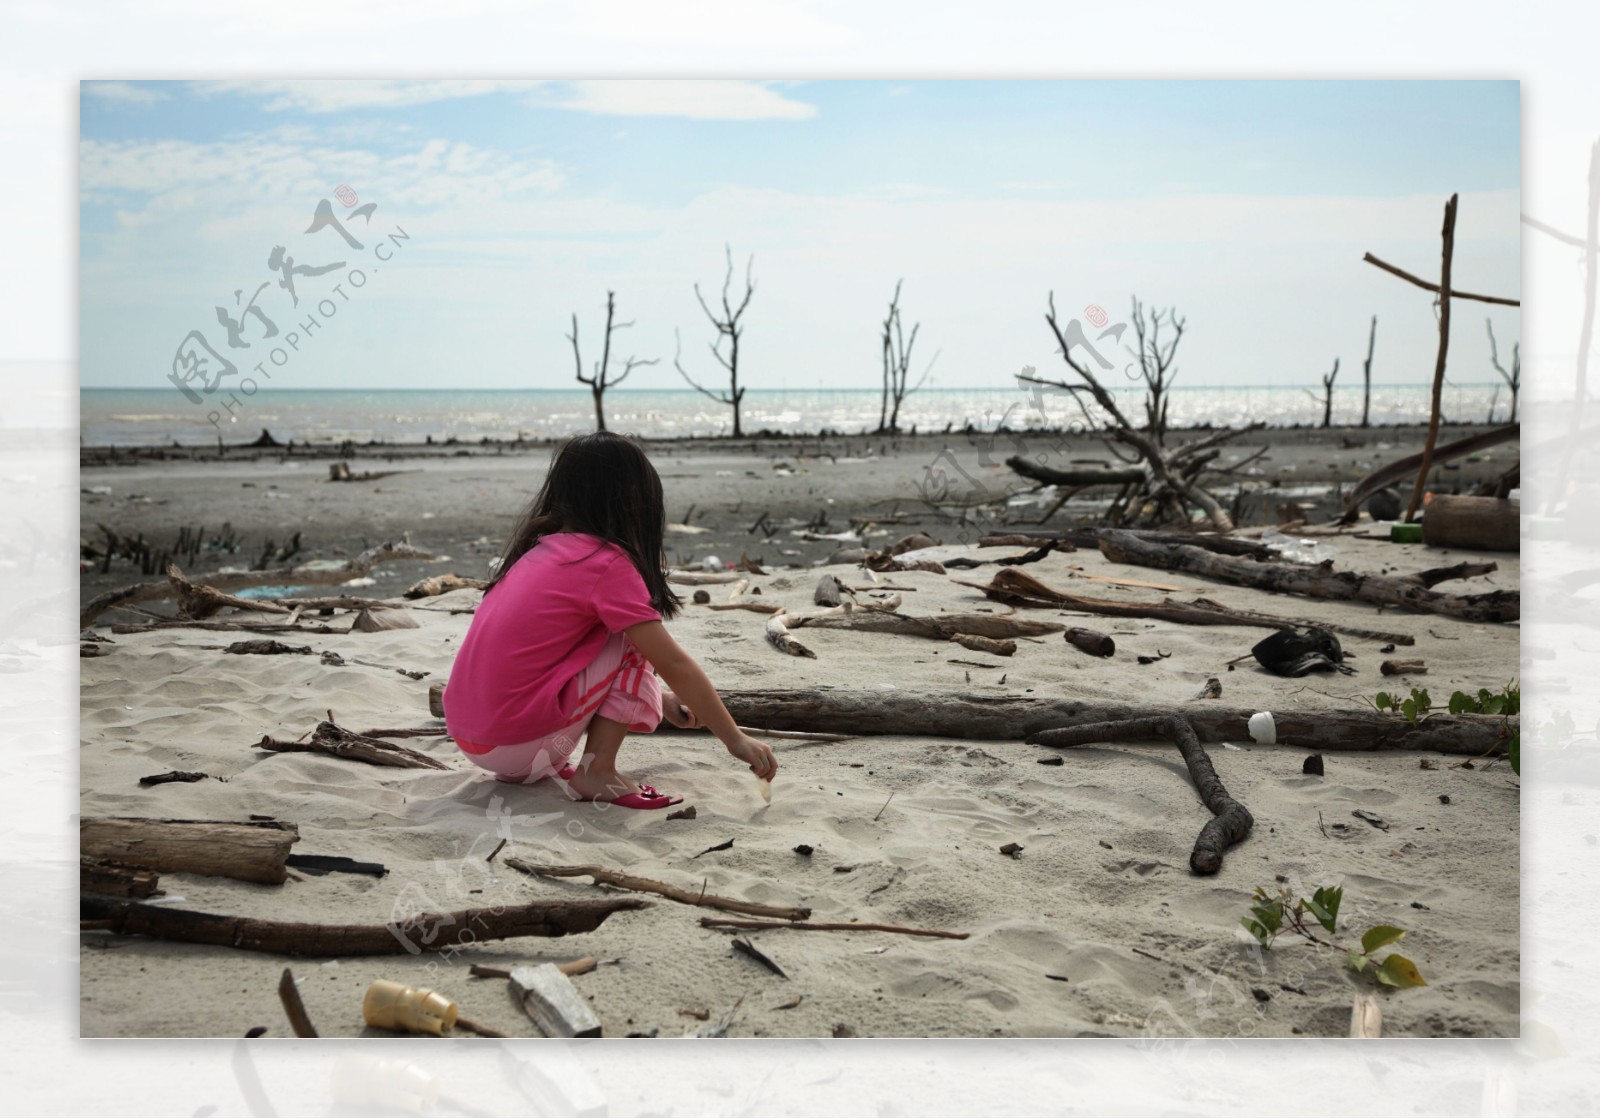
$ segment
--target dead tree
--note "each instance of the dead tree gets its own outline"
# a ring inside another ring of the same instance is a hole
[[[1486,324],[1491,350],[1491,363],[1499,375],[1504,379],[1510,390],[1510,411],[1507,423],[1517,422],[1518,401],[1520,386],[1520,342],[1513,344],[1510,373],[1501,365],[1498,356],[1497,344],[1491,319],[1486,318]],[[1493,422],[1492,407],[1488,422]]]
[[[742,400],[746,390],[739,385],[739,346],[743,330],[742,319],[755,289],[751,271],[753,267],[753,253],[747,263],[744,297],[735,308],[730,293],[734,273],[730,246],[725,246],[727,270],[721,296],[722,312],[720,317],[707,304],[697,283],[694,288],[699,304],[717,331],[717,338],[709,347],[713,355],[729,376],[729,388],[726,392],[710,390],[694,380],[681,364],[681,337],[674,358],[676,369],[693,388],[714,400],[733,407],[733,437],[742,437],[741,414]],[[728,340],[728,352],[724,354],[722,348],[723,339]]]
[[[882,371],[882,392],[879,423],[876,434],[899,433],[898,416],[905,398],[924,384],[938,356],[938,352],[930,362],[922,377],[915,386],[908,386],[911,353],[921,324],[914,324],[908,338],[904,333],[899,302],[902,281],[898,281],[882,328],[881,343]]]
[[[1173,449],[1165,448],[1163,438],[1150,430],[1139,430],[1120,409],[1115,399],[1090,370],[1072,356],[1071,346],[1084,343],[1076,320],[1066,333],[1058,324],[1052,292],[1046,317],[1064,360],[1077,379],[1076,383],[1037,378],[1030,367],[1017,380],[1066,392],[1079,407],[1088,430],[1100,432],[1132,450],[1125,463],[1143,463],[1141,480],[1126,484],[1106,515],[1111,524],[1122,524],[1149,508],[1156,517],[1189,521],[1188,506],[1198,507],[1217,530],[1228,533],[1234,527],[1230,516],[1199,482],[1221,443],[1262,426],[1258,423],[1242,429],[1221,430]],[[1147,338],[1165,358],[1146,367],[1161,374],[1163,387],[1170,382],[1171,357],[1175,340],[1162,350],[1152,330]],[[1156,417],[1164,426],[1165,402],[1152,406],[1151,383],[1147,377],[1146,417]],[[1180,332],[1182,324],[1169,319]]]
[[[1381,260],[1368,251],[1362,259],[1437,296],[1439,341],[1432,387],[1429,429],[1425,441],[1420,465],[1403,520],[1412,521],[1421,502],[1428,474],[1432,466],[1440,421],[1442,391],[1448,351],[1452,299],[1464,299],[1500,305],[1520,306],[1520,300],[1466,292],[1452,288],[1451,279],[1458,195],[1453,194],[1445,204],[1441,230],[1442,252],[1440,279],[1437,285]]]
[[[1175,353],[1183,333],[1185,321],[1177,317],[1175,308],[1149,310],[1146,322],[1146,309],[1135,296],[1133,300],[1133,323],[1135,334],[1136,352],[1142,379],[1146,387],[1144,406],[1146,415],[1146,430],[1159,445],[1164,442],[1168,424],[1168,407],[1170,390],[1176,374],[1173,364]],[[1163,344],[1161,337],[1163,320],[1173,336]]]
[[[1377,316],[1373,315],[1369,332],[1369,345],[1363,368],[1364,380],[1364,388],[1363,407],[1361,424],[1363,428],[1370,426],[1371,373],[1375,346],[1375,337]]]
[[[585,376],[578,338],[578,322],[576,312],[572,316],[572,333],[566,336],[573,346],[577,381],[589,386],[593,395],[597,431],[607,431],[602,398],[606,390],[619,384],[637,367],[656,364],[659,359],[637,359],[631,356],[624,360],[622,371],[614,377],[610,375],[611,344],[614,332],[635,325],[632,321],[618,323],[614,321],[615,304],[613,291],[607,291],[606,320],[601,359],[595,364],[593,374]]]
[[[1323,418],[1320,427],[1325,428],[1331,427],[1331,411],[1333,386],[1339,370],[1340,359],[1336,358],[1330,372],[1323,375],[1321,379],[1324,390],[1323,404],[1324,408]]]

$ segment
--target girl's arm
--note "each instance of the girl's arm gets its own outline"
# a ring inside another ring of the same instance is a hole
[[[731,754],[745,762],[758,777],[769,780],[775,775],[778,765],[770,747],[740,730],[726,709],[710,680],[696,662],[673,638],[659,620],[632,625],[624,631],[645,656],[682,703],[689,707],[703,724],[723,742]]]

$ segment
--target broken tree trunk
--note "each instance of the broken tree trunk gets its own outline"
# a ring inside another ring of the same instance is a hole
[[[1422,542],[1429,546],[1491,551],[1514,552],[1520,550],[1520,503],[1492,497],[1458,496],[1439,494],[1428,503],[1422,521]]]
[[[453,573],[427,577],[415,583],[403,593],[403,597],[410,599],[433,597],[464,589],[484,589],[487,585],[487,581],[458,576]]]
[[[255,748],[277,752],[315,752],[381,766],[409,768],[451,769],[449,765],[412,749],[347,730],[329,721],[321,721],[308,740],[286,741],[264,736],[260,741],[253,744]]]
[[[597,865],[554,865],[530,863],[519,858],[508,858],[505,864],[528,875],[551,877],[592,877],[597,885],[603,884],[629,890],[650,893],[689,905],[719,909],[728,912],[788,920],[806,920],[811,914],[810,908],[774,906],[742,901],[705,893],[703,889],[684,888]]]
[[[286,857],[299,836],[296,826],[276,821],[237,822],[113,817],[80,820],[80,854],[161,872],[224,876],[246,881],[280,885],[287,878]]]
[[[1077,596],[1056,591],[1025,573],[1004,569],[995,575],[989,585],[961,583],[983,591],[990,599],[1013,605],[1065,609],[1116,617],[1141,617],[1194,625],[1228,625],[1280,629],[1302,628],[1313,625],[1348,635],[1399,645],[1413,645],[1415,640],[1411,635],[1234,610],[1202,597],[1186,604],[1165,599],[1155,604]]]
[[[1213,819],[1202,828],[1190,856],[1191,871],[1200,875],[1214,874],[1221,868],[1225,850],[1246,838],[1253,826],[1253,818],[1246,808],[1228,794],[1189,722],[1183,717],[1165,716],[1098,723],[1045,731],[1027,737],[1027,743],[1057,747],[1073,747],[1088,743],[1134,738],[1166,737],[1179,749],[1202,801],[1213,814]]]
[[[1108,532],[1099,540],[1102,553],[1110,560],[1155,568],[1184,571],[1266,591],[1299,594],[1316,598],[1358,601],[1456,617],[1475,622],[1510,622],[1520,618],[1520,593],[1502,590],[1472,595],[1441,594],[1428,589],[1435,582],[1496,570],[1494,565],[1476,565],[1457,574],[1424,573],[1407,577],[1332,571],[1330,562],[1315,566],[1281,562],[1257,562],[1223,556],[1190,546],[1154,544],[1123,533]]]
[[[634,897],[588,901],[544,901],[527,904],[418,914],[403,921],[368,925],[327,925],[195,912],[137,902],[80,895],[80,920],[97,922],[96,928],[122,935],[137,935],[285,955],[336,957],[418,954],[495,939],[529,936],[556,937],[592,931],[615,912],[647,908],[651,903]]]
[[[1022,456],[1011,456],[1006,459],[1006,465],[1019,475],[1044,484],[1058,486],[1083,487],[1102,485],[1142,484],[1148,481],[1149,474],[1144,468],[1136,467],[1118,470],[1105,468],[1074,470],[1061,470],[1041,465],[1033,460]]]
[[[147,868],[128,865],[84,854],[80,856],[80,892],[110,896],[142,898],[158,893],[159,874]]]
[[[1177,704],[1134,704],[1007,695],[949,695],[892,691],[786,689],[774,691],[727,691],[720,694],[739,725],[860,735],[920,736],[993,741],[1018,741],[1043,730],[1095,723],[1174,715],[1186,718],[1202,742],[1250,742],[1247,724],[1255,709]],[[1499,751],[1519,728],[1519,719],[1492,716],[1435,714],[1415,723],[1365,708],[1336,711],[1273,711],[1279,744],[1325,751],[1429,750],[1450,754],[1476,755]]]
[[[243,610],[286,614],[291,613],[290,608],[268,601],[245,599],[219,591],[210,586],[192,583],[174,563],[167,566],[167,576],[177,598],[181,615],[192,620],[203,620],[228,607]]]

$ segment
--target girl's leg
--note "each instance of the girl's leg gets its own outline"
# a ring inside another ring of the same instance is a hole
[[[617,756],[630,727],[626,724],[597,714],[590,723],[581,761],[576,759],[576,773],[567,783],[574,793],[585,799],[608,800],[640,791],[640,785],[616,769]]]

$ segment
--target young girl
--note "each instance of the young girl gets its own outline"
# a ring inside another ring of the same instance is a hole
[[[445,696],[447,728],[467,757],[503,781],[530,784],[553,774],[578,798],[644,809],[664,808],[683,800],[637,783],[615,767],[628,731],[653,732],[663,716],[677,727],[708,727],[756,776],[770,781],[778,767],[770,747],[740,731],[705,674],[662,625],[681,605],[664,575],[664,501],[659,477],[643,451],[629,438],[598,431],[572,439],[558,450],[543,486],[519,520],[456,657]],[[574,746],[587,730],[585,749],[573,758]],[[672,690],[662,692],[657,671]]]

